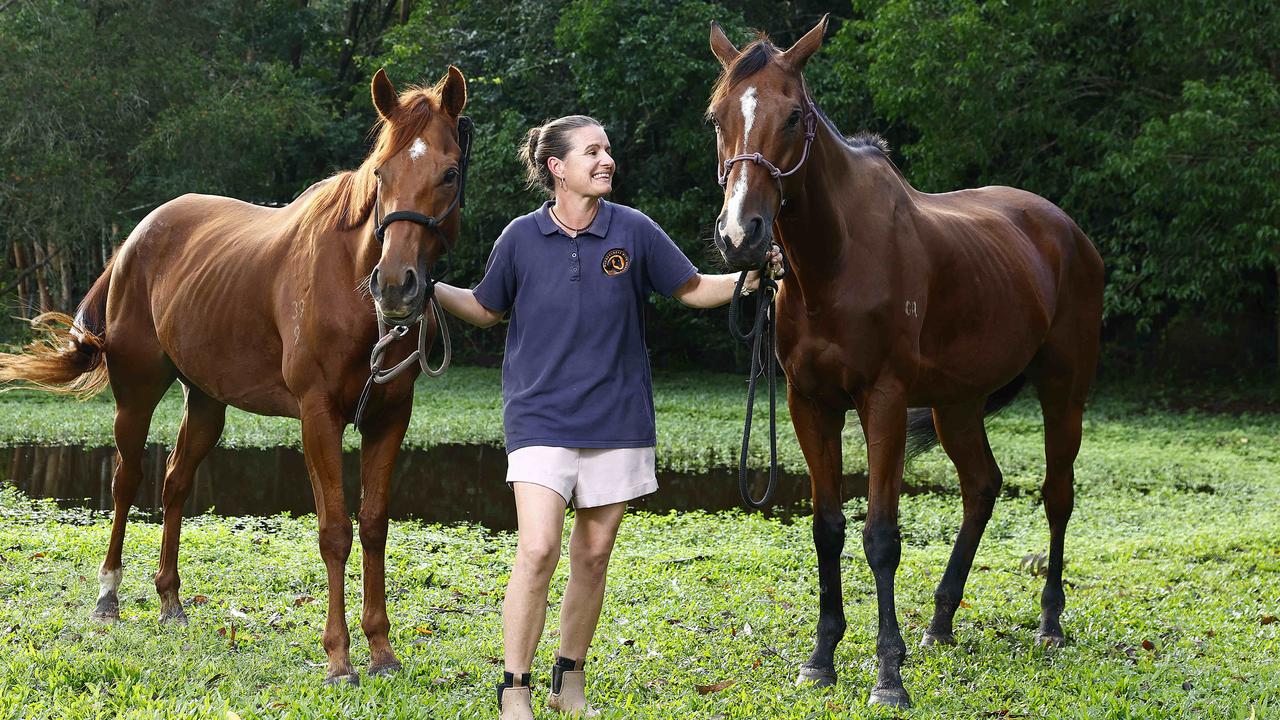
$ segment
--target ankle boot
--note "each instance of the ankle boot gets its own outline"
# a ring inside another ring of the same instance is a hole
[[[500,720],[534,720],[531,704],[531,690],[529,686],[530,675],[526,673],[518,676],[504,671],[504,682],[497,684],[497,691],[500,716]]]
[[[552,684],[546,707],[564,714],[582,717],[596,717],[600,713],[588,704],[585,695],[585,673],[583,669],[586,661],[577,661],[557,656],[557,660],[552,670]]]

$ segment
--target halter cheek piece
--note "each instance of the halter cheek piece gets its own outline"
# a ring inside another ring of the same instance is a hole
[[[728,177],[734,164],[745,161],[749,161],[764,167],[774,179],[781,183],[781,178],[794,174],[801,168],[807,159],[812,141],[816,135],[816,127],[817,113],[812,101],[806,94],[804,110],[805,118],[805,141],[802,156],[795,166],[785,172],[781,171],[760,153],[739,154],[724,161],[718,173],[718,182],[723,187],[727,185]]]

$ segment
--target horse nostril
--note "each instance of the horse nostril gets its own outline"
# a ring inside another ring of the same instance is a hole
[[[380,279],[380,274],[378,268],[375,267],[371,275],[369,285],[372,295],[376,298],[380,298],[381,294]]]
[[[746,234],[746,240],[753,242],[758,238],[763,225],[762,219],[758,216],[752,218],[748,225],[748,231]]]
[[[411,268],[407,268],[402,293],[405,298],[411,298],[415,296],[417,292],[418,282],[415,271]]]

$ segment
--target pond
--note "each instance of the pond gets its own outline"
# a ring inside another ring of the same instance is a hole
[[[470,522],[495,530],[515,529],[514,503],[504,483],[507,459],[502,448],[478,445],[441,445],[426,450],[404,449],[397,460],[389,506],[391,519],[415,519],[430,523]],[[209,513],[225,516],[268,516],[286,512],[297,516],[315,511],[303,454],[295,449],[219,449],[215,448],[200,466],[184,511],[186,516]],[[112,510],[111,482],[114,464],[114,448],[20,446],[0,449],[0,478],[6,478],[30,497],[55,499],[60,506]],[[741,507],[736,471],[718,470],[700,473],[659,472],[659,492],[631,503],[635,509],[663,513],[674,510],[722,511]],[[789,521],[809,514],[809,476],[780,472],[777,499],[767,515]],[[162,446],[150,446],[144,464],[144,478],[134,505],[153,520],[159,520],[166,451]],[[344,453],[344,485],[348,510],[354,515],[359,501],[359,454]],[[866,495],[867,485],[865,474],[844,476],[842,491],[844,498]],[[767,472],[751,473],[754,496],[762,494]]]

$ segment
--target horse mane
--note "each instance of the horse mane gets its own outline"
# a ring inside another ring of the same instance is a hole
[[[714,84],[707,112],[708,118],[713,107],[737,84],[755,74],[779,57],[782,53],[765,34],[761,33],[758,37],[746,46],[732,63],[724,68]],[[892,163],[889,143],[881,135],[868,131],[863,131],[851,136],[844,136],[825,113],[814,102],[814,106],[820,118],[837,138],[841,139],[847,147],[854,150],[869,149],[879,152]],[[810,94],[806,84],[804,92]]]
[[[390,121],[380,116],[369,133],[377,136],[373,149],[357,169],[340,172],[318,183],[315,191],[308,199],[298,222],[303,225],[312,225],[321,230],[352,230],[364,223],[372,212],[377,190],[377,181],[374,170],[424,133],[430,121],[440,109],[441,96],[444,79],[433,87],[411,86],[399,95],[399,105]]]

